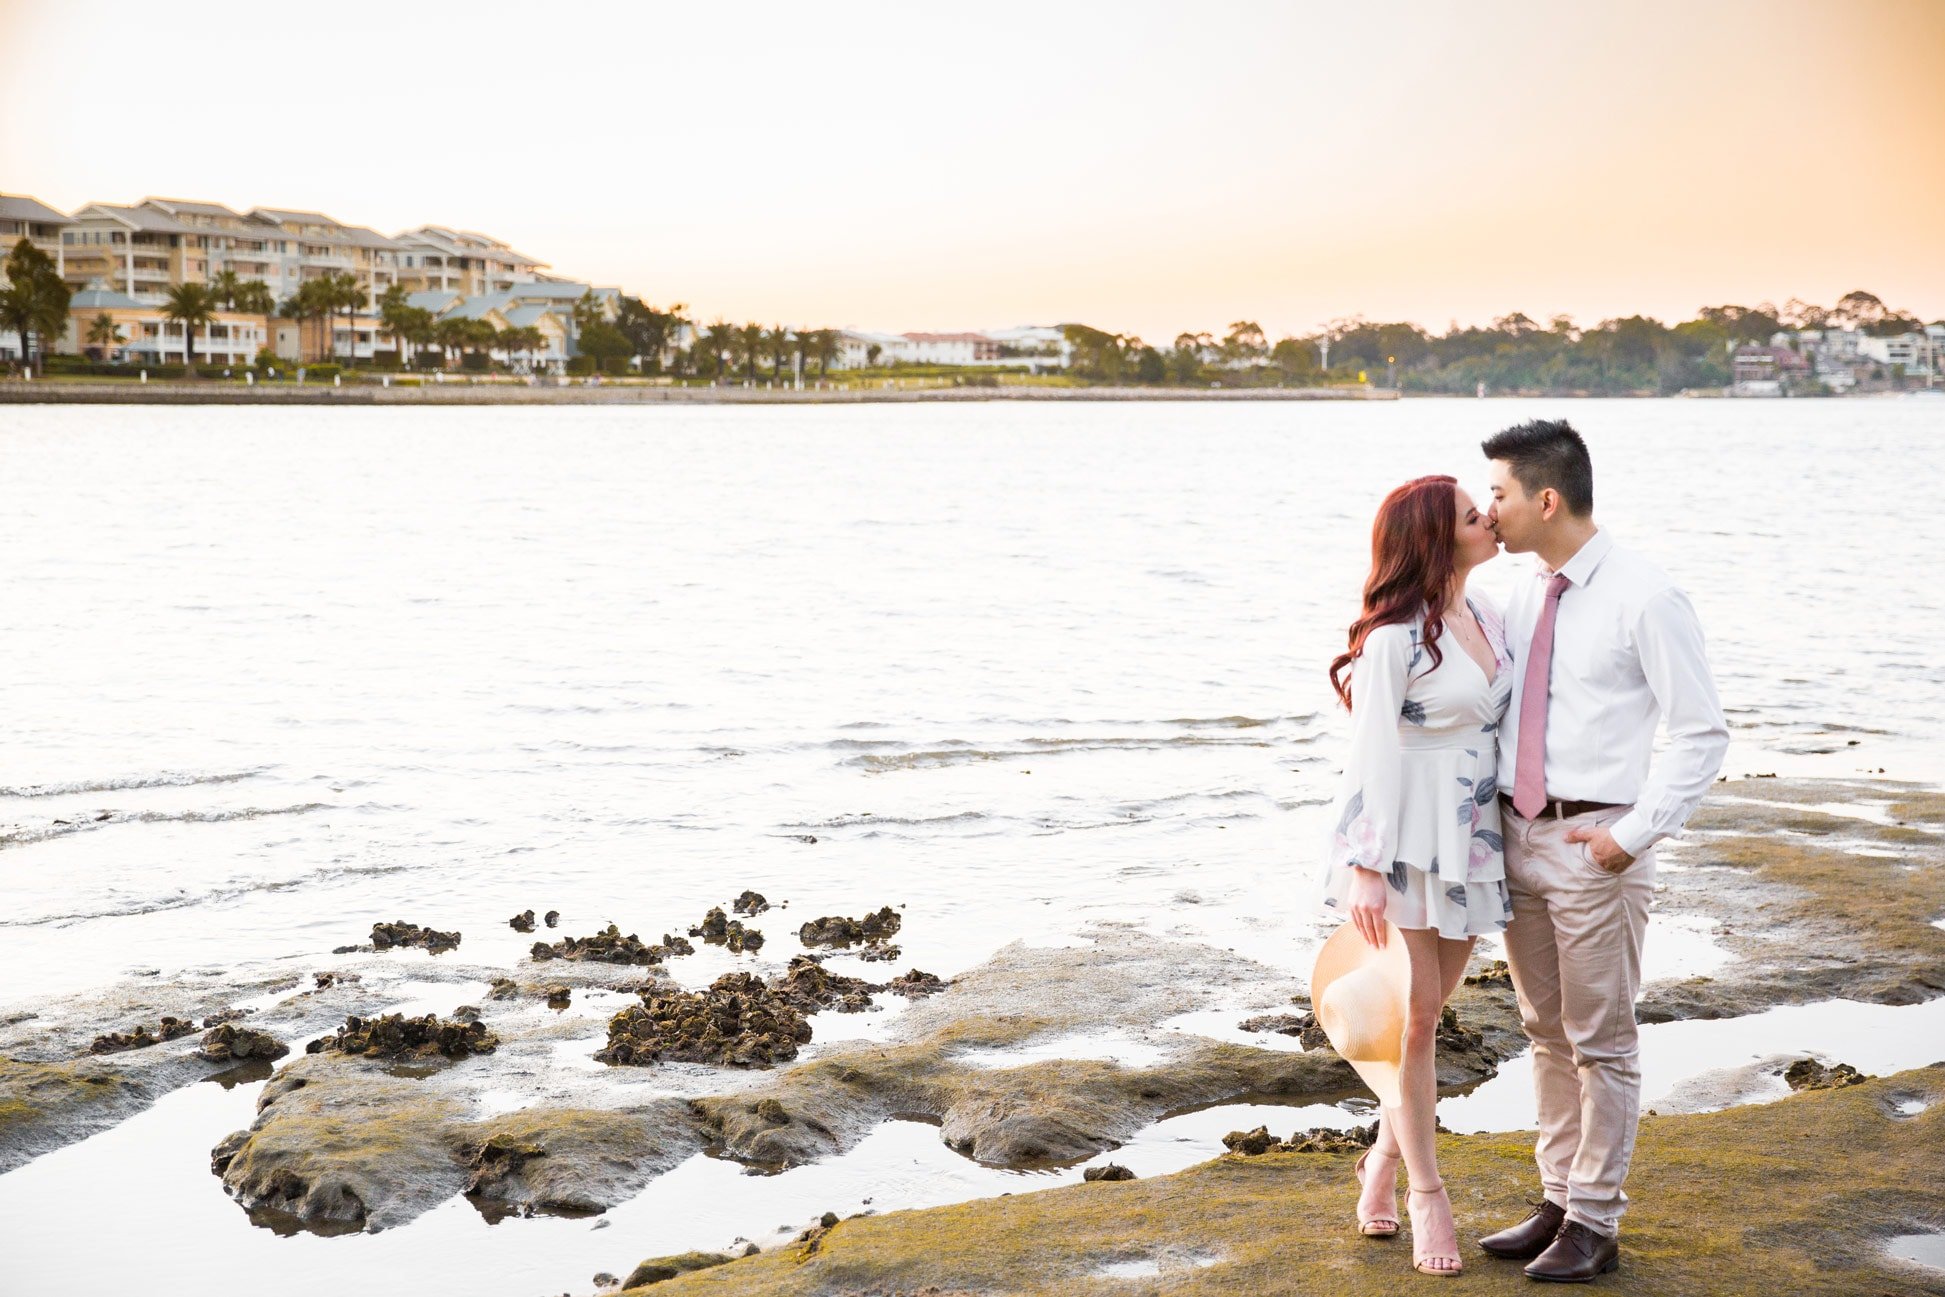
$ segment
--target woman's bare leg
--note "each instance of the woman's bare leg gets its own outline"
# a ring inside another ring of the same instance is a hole
[[[1400,1079],[1401,1105],[1386,1111],[1384,1125],[1391,1130],[1413,1186],[1414,1250],[1416,1262],[1437,1270],[1459,1270],[1456,1234],[1437,1164],[1435,1137],[1436,1074],[1435,1067],[1436,1034],[1448,988],[1462,973],[1470,948],[1470,941],[1444,941],[1435,930],[1402,931],[1412,965]]]

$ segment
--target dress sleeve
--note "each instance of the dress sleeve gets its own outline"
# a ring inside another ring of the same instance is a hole
[[[1412,627],[1394,624],[1372,631],[1352,669],[1352,734],[1339,822],[1334,841],[1332,865],[1366,868],[1389,876],[1398,845],[1402,773],[1402,752],[1399,727],[1405,709],[1409,677],[1419,651]]]

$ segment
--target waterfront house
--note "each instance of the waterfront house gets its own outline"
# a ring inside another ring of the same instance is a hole
[[[18,243],[27,241],[54,260],[58,273],[64,273],[64,253],[63,232],[72,223],[71,218],[29,196],[0,194],[0,261],[4,261]],[[0,359],[19,360],[23,354],[21,339],[13,331],[0,331]]]

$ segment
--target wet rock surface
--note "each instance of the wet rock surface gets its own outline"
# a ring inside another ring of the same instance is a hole
[[[808,947],[822,946],[844,948],[856,945],[881,943],[898,933],[902,925],[902,917],[888,905],[857,920],[842,916],[824,916],[802,924],[798,934],[801,943]]]
[[[752,890],[745,890],[732,903],[732,911],[739,915],[753,917],[764,912],[770,908],[770,904],[763,895]]]
[[[1477,971],[1467,974],[1464,979],[1465,985],[1482,986],[1511,986],[1510,970],[1506,960],[1494,960],[1482,965]]]
[[[1410,1287],[1406,1259],[1350,1231],[1352,1149],[1335,1153],[1219,1158],[1177,1173],[1137,1179],[1106,1194],[1080,1185],[848,1221],[819,1237],[816,1250],[788,1246],[670,1282],[669,1297],[713,1292],[748,1297],[823,1297],[932,1291],[1039,1297],[1103,1290],[1101,1267],[1134,1256],[1193,1256],[1183,1278],[1150,1281],[1140,1292],[1371,1294]],[[1620,1272],[1601,1278],[1598,1291],[1643,1297],[1677,1293],[1729,1297],[1785,1293],[1819,1297],[1913,1297],[1937,1291],[1936,1276],[1894,1263],[1881,1249],[1886,1236],[1929,1229],[1945,1214],[1945,1113],[1933,1106],[1910,1120],[1923,1124],[1922,1172],[1886,1153],[1885,1081],[1726,1112],[1643,1119],[1630,1179],[1629,1235]],[[1440,1139],[1441,1170],[1463,1193],[1460,1224],[1522,1218],[1532,1186],[1531,1131]],[[1507,1293],[1532,1287],[1516,1270],[1474,1257],[1461,1283]],[[1895,1077],[1895,1085],[1945,1099],[1945,1067]]]
[[[372,926],[371,943],[374,950],[382,951],[398,947],[417,947],[436,954],[459,948],[462,938],[459,932],[441,931],[400,920],[388,923],[380,922]]]
[[[499,1039],[474,1015],[456,1015],[452,1020],[442,1020],[432,1013],[419,1017],[390,1014],[368,1019],[352,1015],[333,1035],[313,1040],[306,1047],[307,1053],[333,1052],[389,1059],[411,1056],[437,1056],[454,1059],[494,1051]]]
[[[1642,1022],[1739,1016],[1779,1005],[1841,999],[1910,1005],[1945,994],[1945,933],[1929,921],[1945,911],[1945,795],[1916,785],[1883,780],[1799,780],[1768,778],[1717,783],[1680,843],[1663,844],[1665,858],[1681,866],[1658,875],[1656,913],[1695,916],[1714,924],[1714,936],[1737,960],[1715,975],[1648,985],[1636,1012]]]
[[[1109,1163],[1105,1165],[1087,1168],[1083,1173],[1084,1182],[1116,1182],[1133,1180],[1137,1178],[1134,1172],[1124,1166],[1114,1163]]]
[[[1251,1033],[1271,1032],[1297,1038],[1305,1049],[1328,1047],[1328,1037],[1310,1012],[1256,1015],[1237,1024],[1238,1030]]]
[[[608,1023],[608,1044],[594,1057],[609,1064],[641,1066],[666,1061],[710,1063],[738,1067],[766,1066],[796,1058],[799,1046],[811,1040],[811,1028],[790,998],[751,973],[729,973],[717,979],[707,990],[655,989],[642,992],[642,1004],[620,1010]]]
[[[517,932],[526,933],[532,933],[535,929],[536,921],[535,912],[529,909],[508,920],[508,926]]]

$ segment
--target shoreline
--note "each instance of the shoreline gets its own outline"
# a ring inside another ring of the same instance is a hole
[[[839,404],[992,401],[1383,401],[1400,399],[1397,390],[1373,388],[1239,388],[1053,387],[1031,386],[800,390],[732,387],[682,387],[611,384],[563,387],[454,383],[408,386],[357,385],[342,387],[323,384],[242,386],[229,382],[85,383],[43,379],[0,384],[0,404],[158,404],[432,406],[734,404]]]

